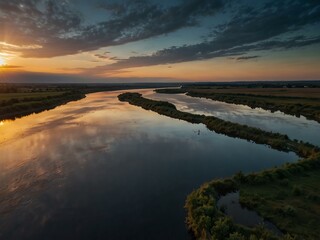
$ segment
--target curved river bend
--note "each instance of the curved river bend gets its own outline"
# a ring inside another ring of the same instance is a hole
[[[188,239],[189,236],[184,223],[185,213],[183,208],[186,195],[206,181],[216,178],[229,176],[239,171],[250,172],[268,168],[297,160],[297,156],[292,153],[284,153],[239,139],[235,139],[209,131],[202,125],[196,125],[170,118],[118,101],[117,95],[124,91],[89,94],[85,99],[9,122],[1,122],[0,127],[0,238],[8,240],[13,239],[42,239]]]
[[[156,100],[168,101],[176,105],[177,109],[186,112],[197,114],[212,115],[221,119],[248,125],[249,126],[256,127],[268,131],[277,132],[288,135],[292,139],[298,139],[316,145],[320,145],[320,124],[315,121],[309,120],[302,116],[300,117],[291,116],[278,111],[273,113],[269,111],[259,108],[253,109],[244,105],[239,105],[216,101],[210,99],[190,97],[184,94],[161,94],[148,90],[142,90],[144,97]]]

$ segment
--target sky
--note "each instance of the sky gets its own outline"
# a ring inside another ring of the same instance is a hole
[[[0,81],[41,82],[108,82],[209,81],[215,82],[232,81],[286,80],[320,80],[320,0],[314,0],[141,0],[0,0]]]

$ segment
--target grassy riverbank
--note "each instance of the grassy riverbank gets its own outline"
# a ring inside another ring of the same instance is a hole
[[[0,93],[0,120],[8,119],[12,119],[23,116],[51,109],[55,107],[66,103],[84,98],[85,94],[79,91],[59,91],[55,92],[40,92],[18,93]]]
[[[312,239],[318,232],[313,229],[320,218],[314,207],[320,196],[318,190],[313,191],[314,187],[318,180],[320,164],[320,157],[319,148],[303,142],[292,141],[285,135],[263,131],[259,129],[222,120],[211,116],[199,115],[178,111],[174,105],[167,102],[150,100],[142,97],[140,93],[126,93],[119,95],[119,100],[128,102],[133,105],[139,106],[147,110],[151,110],[160,114],[194,123],[204,123],[210,130],[233,137],[241,138],[261,144],[265,144],[275,149],[294,152],[304,159],[294,164],[288,164],[283,167],[273,169],[256,174],[244,175],[240,173],[229,179],[212,181],[203,185],[188,196],[186,203],[188,226],[197,239],[251,239],[294,239],[294,235],[299,236],[295,239]],[[270,219],[285,233],[292,234],[279,237],[274,235],[261,227],[253,229],[234,224],[216,205],[218,198],[223,195],[240,189],[240,200],[242,204],[259,212],[262,216]],[[305,197],[311,201],[306,201]]]
[[[173,94],[180,93],[187,93],[187,95],[194,97],[206,98],[229,103],[247,105],[253,108],[262,108],[266,110],[277,111],[281,111],[287,114],[298,116],[302,115],[309,119],[320,122],[320,88],[254,88],[232,87],[184,87],[180,89],[163,89],[155,90],[159,93],[169,93]]]
[[[292,164],[288,164],[280,168],[276,168],[258,173],[246,175],[239,173],[232,178],[221,180],[216,180],[204,184],[199,188],[191,193],[186,200],[187,218],[187,222],[188,226],[197,239],[242,239],[246,240],[259,239],[304,239],[317,240],[320,233],[318,226],[320,210],[319,206],[320,194],[319,186],[320,174],[320,154],[316,154],[312,158],[301,160],[297,163]],[[216,203],[221,195],[240,190],[240,203],[245,206],[258,212],[260,215],[273,222],[285,235],[281,237],[277,236],[263,228],[259,227],[251,229],[233,223],[221,210],[217,208]],[[238,238],[232,238],[233,234],[238,236]]]

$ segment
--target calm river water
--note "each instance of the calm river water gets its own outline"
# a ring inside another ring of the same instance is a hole
[[[193,124],[159,115],[117,100],[118,92],[91,93],[84,99],[51,110],[12,121],[0,122],[0,239],[38,240],[51,239],[190,239],[184,223],[185,213],[183,208],[186,195],[206,181],[216,178],[230,176],[239,171],[252,172],[297,160],[295,153],[285,153],[273,150],[265,146],[255,144],[242,140],[232,138],[209,131],[202,125]]]
[[[230,104],[209,99],[191,97],[184,94],[159,94],[152,91],[143,90],[144,96],[145,97],[156,100],[168,101],[176,105],[177,108],[182,111],[198,114],[212,115],[222,119],[255,127],[268,131],[277,132],[288,135],[292,139],[302,140],[320,146],[320,124],[315,121],[309,120],[302,116],[301,117],[297,117],[285,114],[279,111],[273,113],[269,111],[259,108],[253,109],[247,106],[243,105]]]

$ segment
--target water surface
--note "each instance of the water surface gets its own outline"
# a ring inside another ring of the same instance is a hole
[[[283,233],[272,223],[259,216],[257,212],[253,211],[241,206],[240,202],[239,201],[239,191],[235,192],[229,193],[227,195],[220,197],[220,198],[217,203],[218,208],[223,209],[224,213],[232,218],[232,219],[235,223],[251,227],[256,227],[260,225],[262,225],[267,229],[271,231],[275,234],[279,236]]]
[[[273,113],[269,111],[258,108],[253,109],[244,105],[239,105],[216,101],[210,99],[190,97],[184,94],[162,94],[147,90],[143,90],[142,92],[144,96],[151,99],[168,101],[176,105],[179,110],[196,114],[212,115],[219,118],[233,122],[244,124],[262,129],[268,131],[277,132],[288,135],[292,139],[302,140],[320,146],[320,124],[315,121],[309,120],[302,116],[301,117],[297,117],[285,114],[279,111]]]
[[[187,194],[204,182],[215,178],[229,176],[239,171],[248,172],[257,171],[297,160],[295,153],[283,153],[264,146],[214,133],[206,129],[204,125],[192,124],[160,115],[116,100],[119,92],[91,93],[84,99],[51,110],[12,121],[3,122],[0,126],[0,239],[38,240],[47,239],[184,239],[190,238],[184,224],[185,214],[183,207]]]

